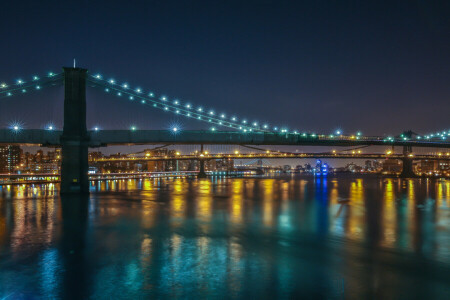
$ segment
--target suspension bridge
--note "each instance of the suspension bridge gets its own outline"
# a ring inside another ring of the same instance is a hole
[[[0,129],[0,144],[36,145],[58,147],[62,147],[61,180],[61,193],[88,193],[88,148],[115,145],[172,144],[202,144],[269,145],[330,146],[403,146],[403,154],[391,156],[403,161],[403,177],[415,176],[412,170],[412,161],[416,159],[432,159],[412,154],[412,147],[450,148],[450,129],[423,135],[408,130],[400,134],[388,136],[365,136],[358,132],[352,135],[344,135],[340,132],[324,134],[294,130],[253,121],[233,115],[229,116],[224,113],[218,113],[213,109],[207,109],[177,100],[171,100],[167,97],[138,87],[134,88],[126,83],[120,84],[115,79],[108,79],[99,74],[90,74],[86,68],[66,68],[60,73],[50,73],[45,76],[33,76],[30,81],[18,80],[13,84],[0,83],[0,99],[17,96],[34,91],[39,91],[52,86],[64,85],[64,123],[63,130],[59,131],[52,128],[43,129],[24,129],[17,125],[7,129]],[[98,128],[88,130],[86,124],[86,87],[101,89],[106,93],[148,106],[185,117],[208,123],[211,129],[202,131],[186,130],[181,131],[176,128],[169,130],[138,130],[133,127],[127,130],[102,130]],[[205,176],[204,161],[210,157],[201,156],[194,157],[200,161],[200,177]],[[379,158],[380,154],[366,155],[360,158]],[[306,154],[297,154],[290,158],[307,158]],[[308,154],[315,158],[326,157],[316,154]],[[176,159],[193,159],[193,157],[182,156]],[[332,158],[348,158],[341,155],[337,155]],[[234,156],[227,156],[231,158],[241,158]],[[224,127],[228,130],[218,130]]]

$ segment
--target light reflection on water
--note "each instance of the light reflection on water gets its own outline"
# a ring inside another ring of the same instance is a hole
[[[91,182],[91,195],[83,202],[84,197],[58,197],[58,184],[0,186],[0,297],[11,295],[15,298],[76,296],[81,298],[138,297],[196,297],[267,298],[306,295],[324,298],[363,298],[369,295],[407,295],[448,296],[445,286],[449,284],[450,244],[450,181],[422,179],[407,180],[391,178],[361,177],[312,178],[304,177],[282,177],[278,178],[146,179]]]

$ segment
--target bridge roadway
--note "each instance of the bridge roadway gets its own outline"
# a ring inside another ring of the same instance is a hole
[[[246,133],[231,131],[198,131],[188,130],[175,133],[169,130],[101,130],[97,131],[88,131],[89,140],[87,141],[88,147],[98,147],[114,145],[135,145],[158,144],[223,144],[246,145],[293,145],[316,146],[358,146],[363,145],[372,146],[400,146],[446,148],[450,148],[450,140],[397,140],[386,142],[383,137],[363,137],[348,136],[330,137],[325,135],[307,136],[305,137],[300,134],[289,134],[256,132]],[[62,145],[61,137],[63,131],[52,130],[30,129],[24,129],[16,131],[9,129],[0,129],[0,144],[15,145],[42,145],[40,146],[58,147]]]
[[[197,160],[220,159],[295,159],[366,159],[394,159],[403,160],[406,156],[402,154],[379,154],[375,153],[369,154],[353,154],[331,153],[266,153],[262,154],[217,154],[195,155],[158,156],[148,157],[134,157],[112,158],[102,158],[94,160],[94,162],[109,162],[152,161],[183,160]],[[444,153],[440,155],[426,155],[418,154],[420,155],[409,154],[408,157],[413,160],[450,160],[450,152],[448,153]]]

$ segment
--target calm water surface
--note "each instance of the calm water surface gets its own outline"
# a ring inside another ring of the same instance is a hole
[[[90,197],[58,197],[57,184],[0,186],[0,299],[72,298],[76,299],[196,298],[244,298],[253,299],[302,297],[306,299],[450,299],[450,180],[407,179],[369,177],[341,177],[322,179],[307,177],[278,177],[274,178],[244,178],[124,180],[92,183]]]

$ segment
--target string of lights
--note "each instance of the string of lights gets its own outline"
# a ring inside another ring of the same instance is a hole
[[[434,139],[435,140],[439,139],[441,140],[445,140],[448,138],[450,138],[450,129],[446,130],[444,130],[442,131],[429,134],[424,135],[422,136],[418,136],[417,139],[423,139],[430,140]]]
[[[50,72],[43,76],[34,76],[28,81],[22,79],[18,79],[15,83],[9,84],[2,82],[0,84],[0,98],[4,98],[26,93],[28,92],[41,90],[43,88],[49,86],[57,85],[62,83],[63,73],[56,73]]]
[[[288,133],[287,129],[283,128],[274,127],[270,129],[268,124],[261,124],[257,121],[251,122],[244,118],[239,118],[234,115],[227,117],[227,114],[223,113],[217,114],[215,109],[206,109],[201,106],[194,107],[194,105],[187,103],[182,103],[179,99],[169,100],[168,97],[163,95],[157,96],[152,92],[145,92],[140,88],[131,88],[127,83],[119,84],[113,79],[106,80],[101,75],[97,74],[98,75],[92,75],[87,79],[97,86],[101,86],[105,92],[114,93],[119,97],[123,96],[128,97],[129,100],[140,100],[142,104],[146,104],[167,112],[170,112],[190,118],[210,123],[216,125],[236,129],[245,132],[250,132],[254,131],[259,132],[275,132]],[[215,127],[211,127],[211,130],[215,131]],[[292,133],[298,133],[298,130]]]

